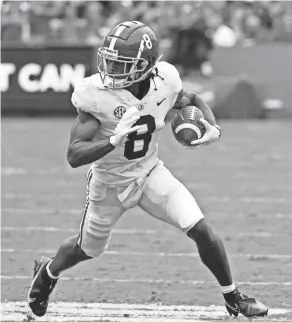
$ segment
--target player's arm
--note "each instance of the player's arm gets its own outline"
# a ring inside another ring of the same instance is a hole
[[[221,135],[221,131],[220,126],[216,124],[216,121],[213,113],[211,109],[206,102],[193,92],[182,89],[179,93],[177,97],[176,101],[172,109],[178,110],[186,106],[191,105],[198,107],[202,112],[205,118],[200,120],[201,124],[205,127],[206,131],[204,135],[201,139],[195,140],[190,144],[194,147],[197,147],[202,145],[206,145],[210,144],[218,139]]]
[[[77,118],[71,129],[71,135],[67,153],[67,159],[70,165],[74,168],[88,164],[89,164],[101,158],[113,150],[115,146],[111,144],[109,138],[99,140],[95,140],[96,135],[100,129],[100,123],[95,117],[88,113],[84,112],[80,110]]]
[[[128,134],[129,134],[138,130],[142,127],[140,125],[134,126],[132,125],[141,117],[134,115],[136,110],[134,108],[128,110],[123,116],[117,126],[113,135],[107,138],[95,140],[96,136],[100,129],[100,122],[92,115],[83,111],[79,110],[79,114],[74,125],[72,126],[70,141],[67,154],[67,158],[70,165],[74,168],[91,163],[98,160],[112,151],[116,146],[124,144]]]

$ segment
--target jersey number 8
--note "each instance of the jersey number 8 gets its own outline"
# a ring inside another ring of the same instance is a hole
[[[151,141],[153,132],[154,132],[156,128],[155,121],[154,117],[151,115],[144,115],[140,117],[140,119],[132,125],[134,126],[139,125],[147,125],[147,132],[140,134],[136,131],[128,135],[128,139],[125,144],[124,156],[128,159],[131,160],[143,157],[145,156],[149,148],[149,145]],[[139,141],[143,141],[143,147],[141,150],[135,151],[135,141]]]

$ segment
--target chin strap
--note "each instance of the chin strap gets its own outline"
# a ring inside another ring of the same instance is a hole
[[[153,82],[155,87],[154,89],[157,91],[157,88],[154,77],[156,77],[154,76],[161,78],[159,79],[164,80],[164,79],[160,74],[159,76],[159,71],[157,67],[153,70],[155,70],[155,74],[152,72],[151,71],[150,78],[151,78]]]

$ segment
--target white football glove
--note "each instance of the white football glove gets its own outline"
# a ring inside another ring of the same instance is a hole
[[[127,135],[140,129],[142,125],[139,125],[132,127],[135,122],[140,118],[140,116],[134,114],[137,114],[137,109],[138,108],[134,107],[129,109],[129,110],[125,112],[122,118],[119,122],[115,129],[115,135],[114,135],[110,137],[110,143],[115,146],[121,145],[125,143],[127,136]]]
[[[198,148],[202,146],[211,144],[212,143],[218,139],[221,135],[221,130],[219,126],[220,125],[212,125],[207,121],[205,119],[201,118],[200,121],[201,124],[205,127],[206,131],[202,138],[195,140],[192,141],[190,146],[188,147],[194,148]]]

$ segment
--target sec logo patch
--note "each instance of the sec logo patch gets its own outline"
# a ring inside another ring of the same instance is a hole
[[[119,119],[121,119],[123,115],[126,111],[126,108],[122,106],[118,106],[114,111],[114,116]]]

